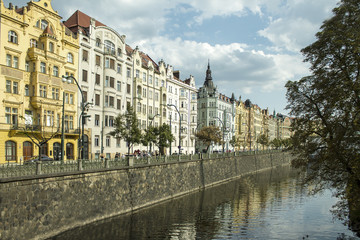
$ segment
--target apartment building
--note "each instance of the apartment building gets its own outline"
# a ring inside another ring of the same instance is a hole
[[[127,149],[126,143],[110,136],[109,132],[113,130],[114,124],[114,120],[117,115],[125,113],[127,105],[132,105],[133,93],[133,60],[129,53],[125,41],[126,37],[120,34],[111,28],[80,11],[77,11],[63,23],[78,37],[80,45],[79,54],[79,70],[78,81],[82,90],[83,98],[84,103],[78,101],[78,110],[82,104],[87,106],[85,115],[90,117],[91,121],[85,118],[85,128],[88,129],[85,141],[86,154],[83,158],[93,158],[97,159],[101,156],[108,158],[114,158],[117,153],[125,153]]]
[[[61,130],[64,129],[64,141],[65,159],[75,159],[77,155],[78,123],[78,111],[76,105],[78,101],[78,88],[74,82],[63,82],[61,76],[66,75],[77,76],[79,43],[75,35],[61,23],[61,16],[52,8],[50,0],[31,1],[25,6],[20,8],[11,4],[5,8],[4,1],[0,0],[0,22],[1,45],[0,56],[1,80],[0,91],[4,94],[0,94],[0,136],[3,140],[0,144],[0,163],[19,163],[39,154],[39,146],[41,146],[40,153],[58,160],[61,155]],[[64,121],[64,128],[61,127]]]
[[[223,135],[223,139],[225,143],[224,147],[224,151],[234,151],[233,147],[231,146],[229,142],[235,134],[235,125],[236,105],[236,101],[234,95],[230,98],[218,92],[218,91],[213,82],[211,73],[210,64],[208,66],[206,73],[206,77],[203,86],[199,88],[198,95],[198,121],[197,128],[200,129],[205,126],[213,125],[218,126],[221,130]],[[210,146],[210,151],[221,151],[223,150],[221,145]],[[197,151],[203,151],[204,147],[199,141],[197,144]]]

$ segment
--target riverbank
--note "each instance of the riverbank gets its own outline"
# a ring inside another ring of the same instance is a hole
[[[289,152],[279,152],[258,155],[238,156],[231,156],[220,158],[191,160],[179,162],[165,163],[99,171],[75,173],[65,176],[40,176],[34,179],[15,180],[9,181],[0,185],[1,206],[0,239],[43,239],[75,227],[135,210],[166,200],[234,179],[246,174],[290,163],[292,156]]]

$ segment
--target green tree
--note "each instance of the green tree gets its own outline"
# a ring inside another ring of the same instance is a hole
[[[293,122],[294,135],[292,139],[293,148],[298,157],[294,163],[295,167],[311,168],[307,175],[307,182],[315,187],[314,191],[320,191],[328,187],[334,188],[339,199],[334,211],[340,219],[349,220],[350,227],[360,235],[360,129],[360,2],[356,0],[342,0],[338,6],[333,10],[334,16],[323,23],[320,31],[316,35],[317,40],[306,48],[302,49],[306,61],[311,64],[311,75],[294,82],[290,81],[286,84],[289,113],[297,119]]]
[[[259,135],[259,136],[257,140],[257,143],[261,144],[263,148],[264,151],[265,146],[268,146],[269,144],[269,138],[266,134],[263,134]]]
[[[127,109],[126,113],[122,114],[120,114],[115,118],[114,123],[114,130],[109,133],[109,134],[117,139],[123,139],[127,144],[128,150],[128,154],[130,154],[130,150],[133,145],[133,144],[137,144],[141,143],[142,136],[138,124],[138,120],[135,112],[131,106],[128,106]]]
[[[281,148],[282,144],[282,140],[278,138],[273,139],[270,143],[274,148],[275,146],[275,149],[277,149]]]
[[[198,138],[198,140],[204,143],[205,146],[206,144],[206,152],[208,152],[208,150],[211,144],[214,143],[216,144],[217,143],[221,144],[222,142],[222,133],[219,127],[215,126],[206,126],[202,128],[194,135]]]
[[[141,142],[144,146],[148,146],[150,143],[150,150],[151,152],[151,148],[152,144],[156,143],[157,137],[156,132],[157,134],[156,128],[152,126],[148,126],[148,127],[145,131],[145,132],[142,136]]]
[[[173,142],[175,138],[172,134],[171,131],[170,126],[166,124],[164,124],[156,128],[154,128],[154,135],[156,136],[155,145],[157,145],[159,149],[160,154],[163,155],[165,154],[165,148],[170,146],[171,142]]]
[[[234,148],[238,147],[239,149],[241,145],[241,142],[240,137],[233,136],[231,140],[229,142],[232,147]]]

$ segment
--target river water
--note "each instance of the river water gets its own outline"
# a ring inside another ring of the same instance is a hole
[[[330,210],[336,201],[329,190],[312,197],[307,194],[308,189],[303,188],[300,184],[304,174],[287,167],[279,167],[274,169],[243,177],[237,180],[179,198],[167,201],[155,206],[140,210],[133,213],[101,221],[65,232],[50,239],[56,240],[63,239],[85,239],[89,240],[98,239],[178,239],[288,239],[359,239],[340,222],[333,219]]]

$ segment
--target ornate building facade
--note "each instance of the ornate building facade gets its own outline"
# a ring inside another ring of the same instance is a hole
[[[77,155],[76,141],[78,137],[77,126],[78,112],[76,106],[78,100],[77,87],[74,82],[68,83],[63,82],[61,76],[66,75],[78,76],[78,40],[61,22],[61,16],[52,8],[50,0],[31,1],[24,7],[19,8],[11,4],[7,8],[1,0],[0,21],[1,46],[0,57],[0,66],[1,70],[0,79],[0,91],[4,93],[0,95],[0,138],[4,140],[0,142],[0,163],[19,163],[39,154],[39,145],[43,154],[58,159],[61,155],[61,124],[62,112],[64,108],[65,134],[64,141],[65,159],[75,159]]]

